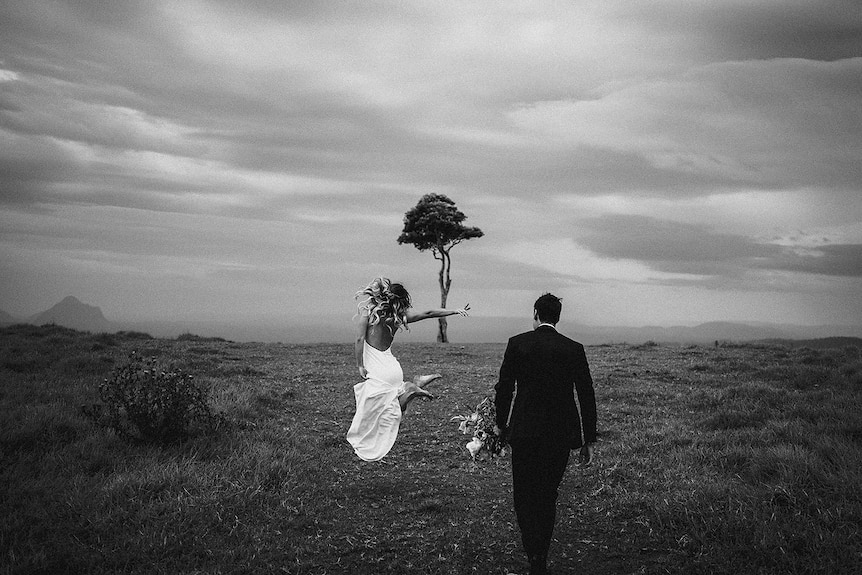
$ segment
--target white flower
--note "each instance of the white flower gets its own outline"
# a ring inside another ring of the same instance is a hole
[[[473,438],[466,446],[471,455],[474,459],[483,446],[482,441],[477,438]]]

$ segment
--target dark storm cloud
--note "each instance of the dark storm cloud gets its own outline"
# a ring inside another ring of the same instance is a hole
[[[81,179],[85,171],[85,166],[77,157],[53,138],[46,137],[26,138],[0,133],[0,206],[7,204],[29,204],[50,190],[51,186]]]
[[[125,73],[134,74],[168,61],[165,57],[171,53],[174,43],[158,13],[145,3],[98,1],[86,1],[4,2],[0,8],[0,33],[4,64],[25,73],[43,75],[78,84],[94,84]],[[162,58],[153,58],[162,53]]]
[[[687,0],[671,0],[627,5],[624,18],[634,26],[647,24],[655,33],[690,35],[701,38],[701,47],[697,54],[706,46],[718,52],[721,57],[740,60],[782,58],[798,58],[820,60],[835,60],[862,56],[862,11],[857,0],[820,0],[816,1],[796,0],[777,1],[765,0],[744,0],[725,2],[691,2]]]
[[[586,221],[584,225],[591,230],[577,238],[578,242],[602,257],[638,261],[654,269],[665,272],[699,275],[737,275],[746,269],[763,269],[799,272],[829,276],[862,277],[862,245],[826,245],[803,249],[762,242],[744,236],[717,232],[705,225],[693,225],[641,216],[610,215]]]
[[[785,253],[782,257],[770,262],[768,267],[781,270],[787,271],[838,277],[862,277],[862,244],[837,244],[821,246],[803,252]]]

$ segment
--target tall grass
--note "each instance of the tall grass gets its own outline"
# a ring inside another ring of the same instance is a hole
[[[526,571],[511,507],[510,469],[506,460],[475,464],[464,449],[465,438],[449,420],[492,391],[504,346],[406,344],[395,350],[408,375],[439,371],[446,377],[436,384],[437,401],[411,404],[395,449],[381,462],[370,464],[356,460],[343,438],[353,413],[352,385],[355,378],[350,345],[243,344],[186,335],[173,341],[141,334],[85,334],[58,327],[15,326],[0,331],[0,573],[94,573],[497,574]],[[855,573],[860,562],[862,506],[862,366],[857,348],[797,349],[781,345],[701,347],[629,346],[623,344],[588,348],[599,405],[600,440],[594,465],[581,469],[572,464],[562,485],[551,565],[559,573]],[[214,405],[234,423],[229,432],[162,447],[130,444],[79,415],[80,406],[98,402],[98,383],[133,350],[180,366],[211,388]]]

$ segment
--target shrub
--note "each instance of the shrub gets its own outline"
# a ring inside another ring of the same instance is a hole
[[[214,413],[208,402],[208,390],[196,384],[192,376],[174,368],[162,368],[155,358],[143,359],[133,351],[127,364],[116,367],[111,376],[100,385],[99,394],[103,404],[85,412],[91,419],[114,430],[125,439],[166,444],[181,441],[201,432],[205,433],[217,430],[224,422],[223,415]]]
[[[150,340],[155,338],[148,333],[136,331],[118,331],[116,335],[126,339],[133,340]]]
[[[177,341],[207,342],[227,342],[227,340],[221,337],[207,337],[187,332],[181,334],[176,337]]]

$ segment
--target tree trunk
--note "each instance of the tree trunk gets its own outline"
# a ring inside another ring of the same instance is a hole
[[[441,268],[439,274],[439,284],[441,292],[441,307],[445,309],[447,304],[447,299],[451,284],[451,280],[449,275],[450,265],[449,253],[441,248],[440,252],[441,256]],[[438,318],[439,325],[437,339],[437,343],[448,343],[447,328],[448,326],[446,318]]]

